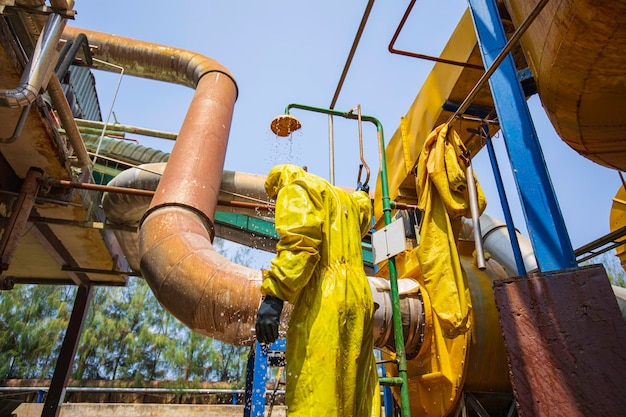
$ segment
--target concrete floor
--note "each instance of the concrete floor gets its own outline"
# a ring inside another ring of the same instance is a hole
[[[242,417],[244,409],[242,405],[190,405],[144,404],[74,403],[63,404],[60,410],[60,417]],[[19,417],[40,417],[43,404],[23,403],[13,412]],[[285,417],[285,406],[275,406],[272,410],[271,417]],[[269,415],[269,407],[266,407],[265,416]]]

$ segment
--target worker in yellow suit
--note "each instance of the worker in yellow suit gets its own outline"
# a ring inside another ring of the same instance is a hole
[[[278,336],[279,317],[285,300],[293,305],[286,337],[286,403],[288,416],[309,417],[338,416],[367,417],[380,415],[380,394],[373,348],[373,318],[374,306],[370,287],[363,269],[361,239],[370,228],[371,216],[371,202],[366,192],[358,191],[351,194],[294,165],[286,164],[273,167],[266,178],[265,188],[270,198],[276,201],[275,226],[280,237],[270,269],[264,271],[264,279],[261,290],[264,297],[257,314],[256,331],[258,341],[271,344]]]

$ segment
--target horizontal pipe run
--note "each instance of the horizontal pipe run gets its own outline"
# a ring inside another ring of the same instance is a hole
[[[178,395],[185,394],[208,395],[225,394],[244,394],[246,389],[226,389],[176,388],[165,388],[115,387],[66,387],[66,393],[78,392],[81,393],[97,393],[152,394],[174,394]],[[42,391],[46,393],[50,387],[0,387],[0,392],[26,393]],[[284,394],[285,390],[267,390],[265,394],[269,395],[275,392],[279,394]]]
[[[153,197],[156,192],[151,190],[135,189],[120,187],[94,184],[75,182],[64,180],[59,180],[47,178],[41,181],[41,182],[47,185],[68,188],[72,188],[83,189],[101,192],[108,192],[113,193],[134,195],[148,197]],[[268,204],[250,203],[235,201],[218,200],[218,205],[255,209],[273,210],[276,205]]]
[[[135,168],[150,172],[151,172],[153,172],[146,169],[140,167],[141,163],[135,163],[105,156],[101,155],[97,155],[93,152],[89,152],[87,153],[91,156],[97,156],[98,159],[102,159],[107,161],[114,162],[114,163],[126,166],[130,168]],[[160,171],[159,173],[154,172],[153,173],[160,175],[161,175]]]
[[[380,377],[379,380],[380,385],[385,386],[398,386],[403,384],[404,383],[403,378],[397,377]]]
[[[154,195],[155,191],[136,189],[131,189],[119,187],[114,187],[102,185],[69,181],[67,180],[59,180],[48,178],[44,178],[41,182],[48,186],[53,186],[67,188],[83,189],[102,192],[112,192],[117,193],[151,197]]]
[[[112,66],[94,64],[94,68],[106,71],[117,71],[117,67],[123,67],[125,74],[144,78],[173,83],[189,87],[196,88],[201,78],[209,73],[220,73],[231,79],[237,90],[234,78],[228,69],[215,60],[194,52],[179,48],[142,41],[87,29],[67,26],[63,34],[63,39],[75,39],[79,34],[84,33],[89,41],[89,45],[94,48],[93,57],[114,65]]]
[[[391,200],[390,205],[392,209],[403,210],[418,210],[418,206],[417,205],[413,205],[392,201]]]
[[[83,131],[82,127],[87,128],[96,129],[100,131],[106,128],[105,135],[115,135],[121,132],[130,133],[150,137],[171,140],[176,140],[178,134],[176,133],[169,132],[151,129],[134,126],[115,123],[107,123],[82,119],[75,119],[76,123],[79,127],[79,130]]]

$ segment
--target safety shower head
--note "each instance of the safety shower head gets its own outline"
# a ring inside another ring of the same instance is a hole
[[[297,118],[288,114],[283,114],[278,116],[273,119],[270,125],[272,132],[278,136],[283,137],[289,136],[293,132],[301,128],[301,124]]]

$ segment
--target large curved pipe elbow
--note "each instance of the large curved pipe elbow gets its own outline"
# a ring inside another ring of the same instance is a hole
[[[140,233],[141,271],[160,303],[178,319],[193,330],[224,342],[237,345],[249,345],[254,339],[252,331],[260,298],[261,271],[252,269],[233,263],[220,255],[211,244],[210,225],[206,223],[206,218],[186,208],[174,206],[166,206],[152,212],[143,222]]]
[[[211,243],[214,236],[213,223],[222,178],[223,166],[231,119],[237,91],[233,79],[220,72],[210,72],[199,79],[193,99],[162,177],[139,231],[140,269],[161,304],[183,323],[195,331],[228,343],[239,345],[249,344],[253,340],[252,330],[260,296],[261,271],[237,265],[227,260],[217,253]]]
[[[195,88],[195,93],[164,172],[139,231],[139,256],[142,273],[160,303],[178,319],[193,330],[228,343],[240,345],[251,343],[253,322],[260,297],[261,272],[233,264],[222,257],[212,248],[214,214],[217,203],[228,136],[237,89],[234,79],[228,70],[216,61],[196,53],[180,49],[83,29],[67,27],[63,36],[72,40],[82,33],[86,35],[95,58],[124,68],[125,74],[179,84]],[[109,70],[107,65],[98,69]]]
[[[195,88],[202,77],[211,72],[216,72],[224,74],[234,82],[234,78],[228,69],[215,60],[200,54],[188,50],[138,40],[76,27],[67,26],[63,34],[64,39],[75,39],[79,34],[84,33],[88,39],[89,45],[95,47],[93,55],[101,60],[124,68],[125,73],[134,76],[173,83]],[[95,62],[94,67],[101,70],[110,71],[114,70],[111,66],[101,65]]]

